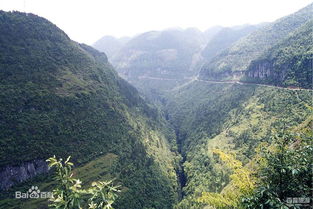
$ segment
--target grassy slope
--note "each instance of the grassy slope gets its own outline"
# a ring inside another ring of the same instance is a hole
[[[105,155],[95,159],[96,160],[91,161],[80,167],[74,168],[74,176],[82,181],[85,186],[89,187],[92,182],[97,180],[104,181],[112,179],[114,177],[114,173],[112,173],[112,170],[118,161],[118,156],[112,153],[109,153]],[[25,208],[30,209],[47,208],[48,203],[46,199],[27,199],[25,200],[19,199],[8,198],[0,201],[0,208]],[[25,183],[23,185],[17,186],[9,190],[8,194],[12,194],[16,191],[20,191],[24,192],[28,190],[32,185],[38,186],[41,191],[52,191],[55,186],[55,182],[52,177],[52,175],[48,176],[41,175],[32,180]]]
[[[312,114],[308,106],[312,106],[312,92],[305,90],[296,91],[285,89],[280,89],[273,87],[262,87],[253,85],[223,84],[210,84],[202,82],[195,82],[171,94],[172,102],[167,107],[172,121],[177,127],[182,145],[183,154],[185,158],[184,167],[187,179],[187,183],[184,191],[186,195],[183,201],[179,204],[179,208],[201,208],[198,204],[194,203],[192,199],[199,196],[203,191],[220,191],[229,182],[228,170],[222,167],[212,155],[212,148],[219,148],[227,152],[231,152],[236,153],[237,158],[246,164],[254,155],[254,149],[260,142],[271,142],[271,136],[275,133],[275,129],[290,129],[298,125],[306,119]]]
[[[78,44],[72,41],[58,28],[46,20],[31,14],[0,12],[0,55],[0,124],[0,166],[11,165],[17,165],[22,162],[37,159],[45,159],[55,153],[59,158],[71,155],[77,165],[83,165],[107,153],[112,153],[118,157],[112,176],[116,177],[128,190],[122,194],[117,204],[118,208],[156,208],[170,208],[175,201],[177,185],[175,170],[175,155],[170,149],[176,149],[169,144],[175,139],[173,133],[158,113],[156,109],[146,103],[132,86],[118,77],[107,60],[106,56],[87,46]],[[99,176],[104,172],[95,171]]]

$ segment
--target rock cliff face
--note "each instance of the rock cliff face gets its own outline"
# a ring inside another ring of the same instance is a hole
[[[262,62],[255,64],[255,66],[244,74],[247,74],[245,75],[251,78],[256,78],[261,79],[269,77],[272,73],[271,72],[272,67],[273,69],[273,64],[270,62],[264,61],[266,62]]]
[[[313,25],[313,20],[306,23],[292,33],[285,39],[272,47],[261,57],[251,62],[245,75],[247,80],[254,82],[258,82],[267,83],[272,85],[289,86],[293,86],[305,88],[312,88],[312,54],[313,42],[312,38],[313,33],[312,29]]]
[[[263,59],[255,61],[250,65],[248,69],[244,74],[242,81],[252,82],[257,83],[262,83],[272,85],[282,86],[289,87],[293,87],[312,88],[312,71],[309,69],[312,69],[312,59],[309,58],[309,56],[296,56],[292,57],[283,63],[278,63],[278,61],[274,59]]]
[[[255,62],[250,65],[249,69],[245,72],[245,76],[248,78],[253,79],[260,81],[262,80],[265,81],[275,80],[278,83],[282,83],[284,80],[285,76],[287,72],[288,67],[286,66],[279,66],[282,67],[278,70],[280,71],[275,70],[274,63],[273,61],[265,60],[261,60],[256,62]]]
[[[50,170],[49,169],[47,163],[43,160],[35,160],[33,161],[27,162],[22,164],[18,166],[7,166],[0,169],[0,190],[6,190],[18,183],[24,182],[25,181],[39,174],[46,173]]]

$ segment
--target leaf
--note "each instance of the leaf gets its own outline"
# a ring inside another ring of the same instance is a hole
[[[296,169],[292,169],[292,175],[297,175],[298,174],[298,170]]]
[[[65,162],[66,165],[69,161],[71,157],[72,156],[68,156],[68,157]]]

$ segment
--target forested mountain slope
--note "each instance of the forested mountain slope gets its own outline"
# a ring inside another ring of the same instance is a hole
[[[204,66],[201,70],[200,75],[203,79],[219,79],[238,79],[242,76],[244,71],[246,71],[253,60],[258,59],[262,55],[274,45],[286,38],[289,34],[293,32],[304,24],[308,21],[312,19],[313,15],[312,12],[313,8],[313,4],[311,4],[306,7],[293,14],[289,15],[278,20],[260,29],[241,39],[231,46],[231,47],[217,55],[216,57],[212,58],[210,62]]]
[[[214,57],[230,46],[235,42],[241,38],[249,34],[257,29],[261,25],[245,25],[238,28],[236,27],[223,28],[214,36],[210,40],[205,47],[202,52],[202,56],[203,56],[206,62],[208,62]]]
[[[180,78],[182,78],[190,76],[194,74],[191,67],[193,63],[197,61],[197,52],[199,52],[204,42],[204,38],[202,32],[196,29],[190,28],[185,30],[179,29],[170,29],[163,31],[152,31],[141,34],[129,41],[123,48],[113,61],[116,66],[117,71],[128,80],[137,79],[140,77]]]
[[[227,186],[230,181],[231,170],[223,165],[216,157],[213,152],[216,148],[226,153],[231,153],[236,156],[237,160],[241,161],[245,166],[257,160],[252,160],[256,155],[256,148],[262,143],[269,147],[273,142],[273,138],[278,132],[287,131],[292,131],[306,120],[312,120],[312,91],[308,90],[296,90],[259,86],[252,84],[226,84],[220,83],[214,84],[201,81],[194,81],[194,82],[175,91],[170,92],[168,96],[169,100],[167,107],[170,120],[175,126],[178,137],[178,143],[181,150],[184,161],[183,165],[186,181],[184,189],[184,198],[180,203],[177,208],[203,208],[205,204],[200,203],[199,199],[204,192],[221,192]],[[224,199],[226,202],[231,200]],[[239,192],[237,190],[232,193]]]
[[[109,177],[116,178],[116,183],[122,184],[123,190],[116,204],[116,208],[171,208],[177,197],[177,185],[175,169],[176,165],[175,156],[174,134],[155,108],[144,101],[139,95],[136,89],[120,78],[109,63],[105,54],[99,52],[89,46],[77,43],[69,39],[65,33],[45,19],[32,14],[28,14],[17,12],[6,12],[0,11],[0,153],[0,184],[2,190],[36,175],[40,173],[37,167],[36,161],[43,162],[53,155],[64,158],[70,155],[76,164],[82,166],[88,163],[92,163],[85,178],[89,178],[89,182]],[[23,208],[24,202],[15,199],[2,201],[0,208]],[[21,173],[26,168],[26,173]],[[108,159],[111,163],[105,163]],[[1,196],[6,193],[2,191]]]
[[[271,48],[258,59],[252,61],[246,73],[245,72],[246,77],[244,80],[251,82],[263,83],[282,86],[286,86],[308,88],[313,88],[312,78],[313,78],[312,60],[313,54],[313,19],[312,19],[291,34],[286,38]]]

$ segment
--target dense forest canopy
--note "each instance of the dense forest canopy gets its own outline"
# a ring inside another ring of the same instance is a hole
[[[166,121],[162,118],[157,109],[143,100],[135,88],[119,77],[107,60],[107,56],[86,45],[76,43],[68,38],[65,33],[46,20],[35,15],[16,12],[0,12],[0,30],[1,50],[0,70],[1,87],[0,100],[1,129],[0,138],[0,165],[5,170],[6,166],[16,166],[39,159],[45,160],[53,155],[65,158],[70,154],[77,165],[84,165],[89,162],[95,163],[86,179],[92,177],[90,181],[98,179],[117,178],[124,187],[125,192],[115,204],[119,207],[129,207],[133,208],[156,207],[169,208],[175,203],[177,186],[175,170],[176,162],[173,142],[175,134],[169,129]],[[9,185],[4,178],[1,187],[6,189]],[[141,185],[151,192],[146,194],[140,190]],[[4,202],[0,207],[9,208],[11,203]],[[9,182],[20,181],[19,176],[13,177]],[[111,164],[106,164],[107,159],[113,160]],[[20,201],[11,200],[15,203],[24,204]]]

